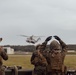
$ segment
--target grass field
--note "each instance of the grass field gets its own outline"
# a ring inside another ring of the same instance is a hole
[[[22,68],[28,69],[32,69],[33,68],[33,64],[32,66],[30,62],[31,55],[9,55],[9,59],[7,61],[3,61],[3,64],[9,66],[17,65],[18,66],[22,66]]]
[[[18,66],[22,66],[22,68],[27,69],[33,69],[33,65],[31,65],[30,61],[31,55],[9,55],[9,59],[7,61],[3,61],[3,64],[9,66],[17,65]],[[66,66],[71,69],[76,69],[76,55],[68,55],[65,57],[65,61],[64,61]]]
[[[65,61],[64,62],[66,66],[70,69],[76,69],[76,55],[68,55],[65,57]]]

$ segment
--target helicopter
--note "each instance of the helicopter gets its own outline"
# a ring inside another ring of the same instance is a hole
[[[38,42],[38,41],[42,39],[39,37],[43,37],[41,36],[33,36],[35,35],[28,36],[24,35],[20,35],[20,36],[24,37],[28,37],[26,38],[26,42],[34,44]],[[38,37],[37,39],[35,38]]]

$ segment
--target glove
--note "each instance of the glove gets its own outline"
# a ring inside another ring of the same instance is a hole
[[[47,37],[45,41],[47,41],[51,40],[52,36],[48,36],[50,37]]]
[[[52,37],[56,38],[55,39],[59,41],[60,40],[62,40],[57,36],[56,35]]]

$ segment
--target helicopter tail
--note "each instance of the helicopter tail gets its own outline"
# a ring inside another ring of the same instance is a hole
[[[42,39],[40,38],[38,38],[36,42]]]

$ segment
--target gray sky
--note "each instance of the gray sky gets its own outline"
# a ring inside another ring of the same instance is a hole
[[[43,42],[46,37],[50,35],[58,35],[65,43],[70,44],[76,44],[76,34],[75,36],[76,32],[76,0],[0,0],[0,37],[4,38],[3,39],[3,40],[0,44],[3,45],[25,45],[29,44],[25,42],[26,38],[20,36],[16,36],[21,34],[26,35],[30,36],[28,35],[46,36],[41,38],[43,39],[37,43],[39,43]]]

